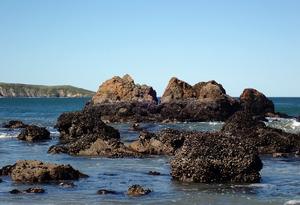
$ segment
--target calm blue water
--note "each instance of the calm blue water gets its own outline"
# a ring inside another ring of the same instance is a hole
[[[38,98],[34,99],[0,99],[0,123],[13,119],[19,119],[27,123],[32,123],[48,127],[54,140],[47,142],[32,144],[16,140],[18,131],[11,131],[4,129],[0,129],[0,166],[13,163],[19,159],[36,159],[51,162],[70,164],[91,177],[74,182],[77,186],[73,188],[62,188],[54,184],[45,184],[39,185],[46,189],[46,193],[39,195],[12,195],[7,192],[13,189],[25,189],[31,185],[14,183],[8,177],[2,177],[3,181],[0,185],[0,205],[5,204],[115,204],[183,204],[224,205],[241,204],[245,205],[264,204],[285,204],[288,200],[290,204],[300,199],[300,158],[283,159],[263,158],[264,166],[262,173],[262,184],[218,184],[214,185],[198,184],[188,184],[172,181],[167,157],[154,157],[143,159],[116,159],[81,157],[74,157],[66,155],[51,155],[47,154],[48,147],[57,143],[58,132],[52,128],[58,116],[63,112],[81,109],[89,99],[85,98],[77,99]],[[209,123],[179,123],[170,125],[158,124],[141,124],[150,131],[155,131],[167,127],[183,129],[206,131],[213,131],[221,128],[222,122],[213,122]],[[300,98],[277,98],[273,100],[279,112],[287,112],[291,115],[300,115]],[[133,184],[140,184],[154,190],[150,195],[139,198],[128,197],[125,193],[128,187]],[[278,127],[293,132],[300,132],[300,123],[292,120],[284,121],[270,121],[270,126]],[[129,142],[137,138],[138,134],[129,130],[129,124],[112,124],[119,129],[124,142]],[[117,190],[117,195],[98,196],[96,191],[103,188]],[[162,176],[148,176],[147,172],[153,170],[161,172]]]

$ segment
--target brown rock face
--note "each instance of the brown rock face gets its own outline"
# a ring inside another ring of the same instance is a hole
[[[17,164],[12,165],[9,171],[8,175],[10,175],[12,179],[13,180],[19,182],[38,183],[54,181],[65,180],[76,180],[82,177],[86,177],[87,176],[74,169],[69,165],[62,165],[46,163],[40,161],[32,160],[21,160],[16,163]]]
[[[121,77],[116,76],[111,79],[104,82],[99,88],[99,89],[95,95],[92,99],[92,103],[97,104],[123,101],[128,102],[136,101],[141,102],[157,102],[156,92],[152,87],[145,85],[143,85],[135,84],[134,80],[128,75],[126,75],[121,78]]]
[[[222,85],[217,83],[216,81],[200,82],[192,86],[185,82],[173,77],[169,82],[169,83],[161,99],[162,104],[163,103],[168,103],[174,101],[181,100],[198,99],[196,100],[209,99],[219,99],[227,97],[226,92]]]
[[[20,140],[22,140],[30,142],[35,142],[39,141],[46,140],[50,139],[50,133],[47,129],[43,127],[39,127],[34,125],[29,125],[21,131],[17,138]]]
[[[241,104],[244,109],[249,111],[255,114],[259,114],[274,113],[274,105],[272,101],[268,99],[265,95],[255,89],[245,89],[242,94],[241,93],[240,100]]]
[[[226,92],[222,85],[217,83],[216,81],[209,81],[207,82],[201,82],[194,85],[193,88],[195,90],[197,99],[203,99],[205,98],[216,99],[224,97],[226,94]]]
[[[195,93],[193,87],[187,83],[178,79],[174,77],[169,81],[169,83],[161,99],[161,102],[164,103],[169,102],[175,100],[179,100],[193,98],[195,97]]]

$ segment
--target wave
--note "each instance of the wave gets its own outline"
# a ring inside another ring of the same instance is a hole
[[[268,122],[266,122],[266,125],[274,128],[281,129],[286,132],[295,133],[300,133],[300,122],[299,122],[295,119],[277,118],[267,118]]]
[[[300,205],[300,200],[291,200],[286,202],[285,201],[284,205]]]
[[[0,139],[12,138],[16,138],[18,135],[19,134],[5,133],[0,133]]]

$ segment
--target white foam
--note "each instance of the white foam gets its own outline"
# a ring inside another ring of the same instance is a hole
[[[4,133],[0,133],[0,139],[12,138],[16,138],[18,136],[15,134],[10,134]]]
[[[285,201],[284,205],[300,205],[300,200],[291,200],[286,202]]]

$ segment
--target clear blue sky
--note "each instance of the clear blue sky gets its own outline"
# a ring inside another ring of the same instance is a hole
[[[131,74],[136,82],[152,85],[160,96],[171,76],[176,76],[192,84],[203,81],[214,79],[221,83],[230,95],[238,96],[245,87],[254,87],[270,96],[300,96],[300,0],[241,0],[237,1],[191,0],[85,0],[0,0],[0,81],[51,85],[62,84],[70,84],[96,91],[100,83],[115,75]]]

